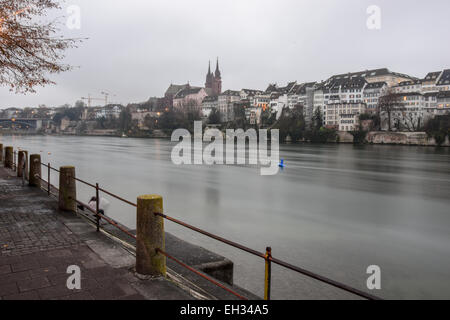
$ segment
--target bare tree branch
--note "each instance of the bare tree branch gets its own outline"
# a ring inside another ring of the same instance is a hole
[[[46,23],[38,22],[39,18],[45,17],[49,11],[60,7],[56,0],[0,0],[0,85],[6,86],[17,93],[35,92],[35,86],[42,86],[55,83],[49,79],[49,75],[67,71],[71,69],[70,65],[63,63],[64,53],[68,48],[74,48],[81,39],[66,39],[58,35],[58,19]]]

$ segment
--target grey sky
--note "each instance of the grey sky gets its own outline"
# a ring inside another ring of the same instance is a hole
[[[450,68],[450,44],[449,40],[450,22],[450,0],[412,1],[408,0],[191,0],[67,0],[63,7],[73,4],[81,6],[81,30],[62,29],[67,37],[89,37],[79,48],[67,52],[67,62],[81,67],[70,72],[53,77],[57,85],[39,89],[36,94],[18,95],[0,87],[0,108],[34,106],[45,104],[52,107],[68,103],[72,104],[82,96],[90,95],[100,97],[100,91],[107,90],[117,95],[110,100],[123,103],[145,101],[151,96],[162,96],[169,83],[185,83],[189,80],[192,85],[204,85],[208,61],[219,56],[224,89],[265,89],[269,81],[284,84],[289,81],[321,81],[334,74],[383,67],[422,78],[428,72]],[[366,26],[368,5],[378,5],[381,9],[381,30],[369,30]]]

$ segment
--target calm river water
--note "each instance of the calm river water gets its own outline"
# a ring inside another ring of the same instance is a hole
[[[317,145],[285,145],[280,147],[280,157],[285,159],[286,168],[274,176],[261,176],[255,167],[234,165],[198,166],[176,166],[169,160],[173,143],[167,140],[97,137],[8,136],[0,138],[0,143],[26,149],[33,153],[41,153],[43,162],[50,162],[53,166],[76,165],[77,176],[91,182],[97,182],[106,189],[133,201],[141,194],[155,193],[163,196],[165,213],[207,230],[261,251],[267,246],[272,246],[273,256],[366,291],[367,270],[368,265],[378,265],[381,269],[381,290],[370,292],[385,298],[450,298],[450,150],[446,148],[389,146]],[[175,235],[228,257],[235,263],[235,282],[261,296],[263,292],[264,262],[259,259],[179,227],[167,221],[166,228]],[[292,272],[273,266],[273,299],[347,298],[351,296]],[[111,203],[108,214],[129,227],[135,228],[135,210],[108,197]],[[87,187],[77,185],[79,197],[85,201],[95,193]],[[53,174],[52,182],[57,184],[57,177]]]

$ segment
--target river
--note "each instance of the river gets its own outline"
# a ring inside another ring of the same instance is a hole
[[[169,157],[174,144],[168,140],[100,137],[52,136],[0,136],[0,143],[25,149],[32,153],[41,153],[43,162],[50,162],[52,166],[75,165],[78,177],[93,183],[133,201],[139,195],[153,193],[163,195],[165,213],[199,227],[263,252],[266,246],[272,246],[273,256],[368,292],[366,285],[368,265],[378,265],[381,270],[381,289],[369,292],[387,299],[450,299],[450,148],[375,145],[357,146],[340,144],[320,145],[301,144],[280,146],[280,158],[284,159],[286,167],[275,176],[261,176],[257,167],[232,165],[174,165]],[[235,283],[259,295],[263,295],[264,261],[166,221],[166,229],[175,235],[223,255],[235,262]],[[280,267],[273,266],[272,297],[276,299],[336,299],[352,297],[338,290]],[[135,228],[135,209],[106,196],[111,203],[108,214],[131,228]],[[78,197],[86,202],[94,193],[91,188],[78,184]],[[54,173],[50,180],[57,185],[57,177]]]

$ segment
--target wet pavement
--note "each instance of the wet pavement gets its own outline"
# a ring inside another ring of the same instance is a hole
[[[189,294],[171,281],[161,278],[143,280],[136,277],[133,271],[135,260],[132,254],[103,234],[98,232],[77,215],[65,212],[60,212],[57,208],[57,201],[37,188],[32,188],[27,185],[22,186],[22,181],[16,177],[13,171],[0,167],[0,299],[26,300],[71,299],[93,300],[130,299],[135,300],[150,299],[154,300],[185,299],[194,299]],[[67,282],[72,273],[67,273],[68,266],[79,266],[81,273],[81,289],[68,289]]]

